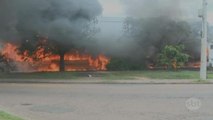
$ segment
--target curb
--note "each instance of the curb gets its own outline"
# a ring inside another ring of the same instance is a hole
[[[23,84],[213,84],[213,81],[204,81],[204,82],[196,80],[40,80],[42,79],[36,80],[16,80],[7,79],[3,80],[0,80],[0,84],[6,83]]]

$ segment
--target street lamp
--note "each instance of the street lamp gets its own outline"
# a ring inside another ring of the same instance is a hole
[[[207,78],[207,34],[208,36],[207,29],[207,0],[203,0],[203,7],[201,11],[200,12],[199,17],[203,18],[202,19],[202,31],[201,46],[201,59],[200,74],[200,79],[202,80],[206,80]]]

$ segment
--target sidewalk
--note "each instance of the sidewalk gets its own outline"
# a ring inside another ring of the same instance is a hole
[[[201,81],[193,79],[189,80],[183,80],[185,79],[177,80],[168,79],[162,80],[151,79],[141,80],[100,80],[95,80],[91,79],[87,80],[59,80],[41,79],[1,79],[0,81],[0,85],[2,83],[15,83],[20,84],[18,83],[35,84],[213,84],[213,80]]]

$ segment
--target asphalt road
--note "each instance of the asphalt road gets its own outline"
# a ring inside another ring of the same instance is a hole
[[[213,85],[161,85],[129,84],[70,84],[66,85],[62,84],[0,84],[0,109],[5,110],[17,115],[21,116],[27,120],[213,120]]]

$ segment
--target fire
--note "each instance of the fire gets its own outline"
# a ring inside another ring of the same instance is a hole
[[[35,56],[40,59],[39,60],[35,60],[31,57],[28,57],[28,51],[25,51],[23,55],[18,54],[17,50],[17,46],[10,43],[6,43],[0,52],[6,56],[6,58],[14,60],[15,62],[19,64],[19,66],[27,66],[29,71],[29,68],[33,71],[41,72],[46,71],[59,71],[59,67],[60,57],[59,55],[50,54],[46,55],[44,53],[44,49],[39,47],[35,53]],[[106,67],[110,60],[110,59],[105,56],[106,55],[101,54],[95,57],[89,54],[84,54],[80,53],[77,51],[73,52],[72,52],[65,54],[64,58],[65,64],[65,70],[68,71],[86,71],[90,70],[97,71],[104,71],[108,69]],[[23,70],[22,70],[20,71],[25,71]]]
[[[18,62],[24,61],[23,60],[22,56],[20,56],[17,54],[16,54],[15,50],[16,52],[17,47],[11,44],[8,43],[4,45],[4,47],[1,52],[3,54],[8,58],[15,60]]]

